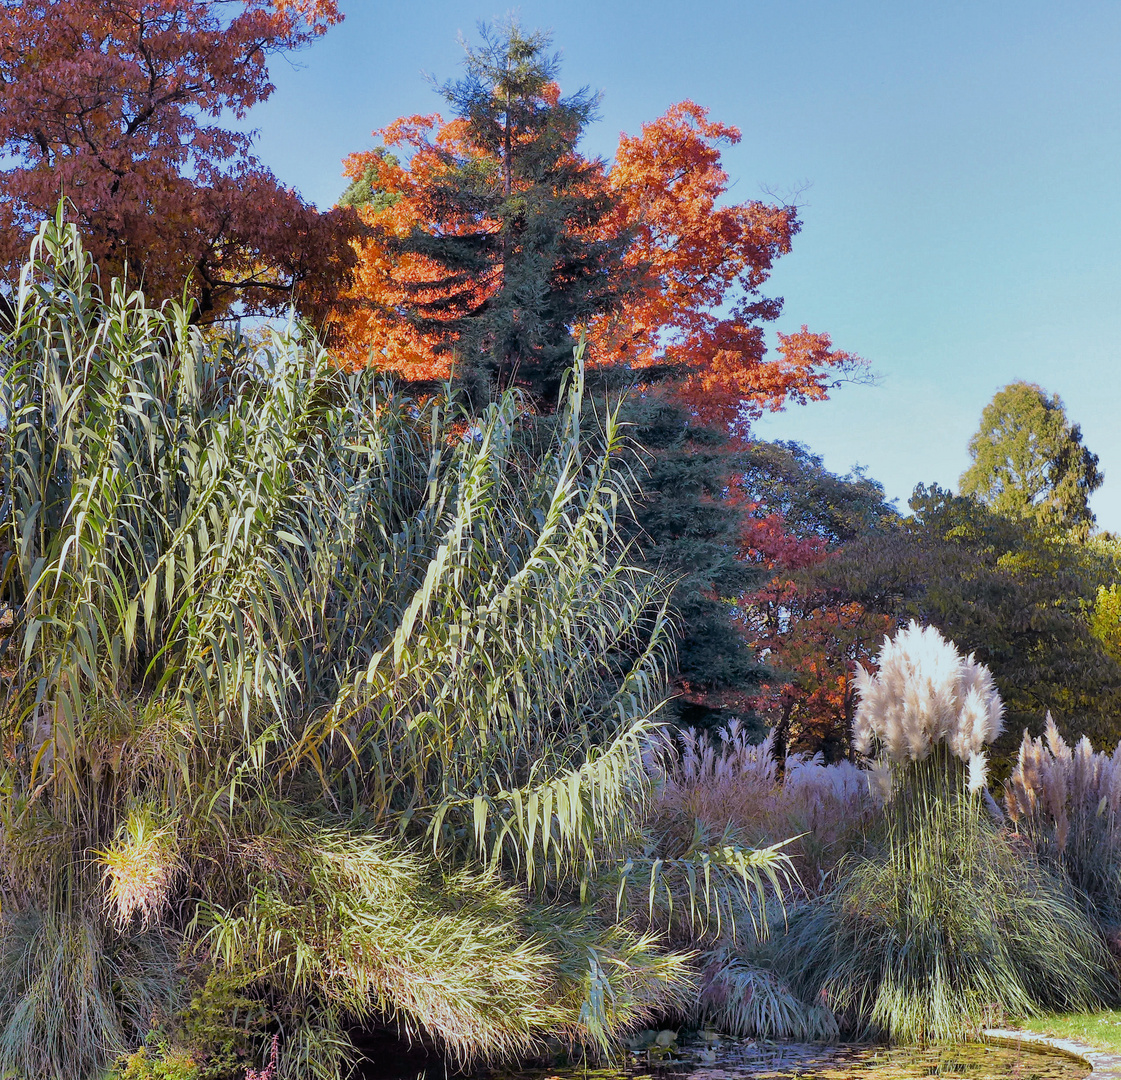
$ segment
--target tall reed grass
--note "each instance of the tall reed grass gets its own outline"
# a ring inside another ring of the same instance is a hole
[[[461,414],[450,396],[413,402],[368,374],[344,375],[297,324],[252,347],[240,338],[204,340],[178,305],[155,310],[114,281],[103,292],[78,236],[61,214],[41,228],[19,283],[14,330],[0,343],[1,598],[13,625],[1,647],[3,765],[0,769],[0,1069],[38,1077],[89,1075],[182,1005],[183,986],[216,972],[266,1008],[256,1052],[262,1066],[277,1035],[279,1075],[333,1077],[351,1053],[347,1028],[388,1018],[465,1059],[524,1052],[559,1030],[581,1045],[606,1046],[626,1026],[688,1001],[687,959],[658,943],[654,912],[626,899],[659,895],[667,885],[702,918],[757,907],[788,865],[782,852],[696,845],[665,861],[643,847],[650,786],[642,757],[656,731],[673,647],[667,583],[632,566],[614,524],[635,489],[616,416],[587,406],[578,362],[545,450],[530,452],[519,399],[508,393],[479,416]]]

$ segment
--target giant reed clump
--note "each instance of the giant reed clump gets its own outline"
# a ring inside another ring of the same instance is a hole
[[[884,1034],[902,1040],[955,1038],[974,1032],[994,1010],[1026,1015],[1043,1008],[1084,1009],[1099,1003],[1108,991],[1108,961],[1100,937],[1058,880],[1010,843],[981,805],[985,778],[984,747],[1000,732],[1001,704],[987,668],[960,654],[933,629],[912,624],[883,646],[876,675],[861,670],[854,742],[863,753],[879,753],[873,770],[888,799],[879,851],[854,855],[842,867],[833,890],[797,914],[779,956],[795,990],[807,1000],[825,999],[850,1028]]]
[[[607,1046],[623,1027],[685,1002],[686,960],[659,944],[656,905],[627,904],[628,895],[673,895],[700,918],[754,908],[785,865],[782,853],[693,845],[667,863],[642,847],[649,782],[641,757],[656,729],[672,650],[666,583],[631,566],[614,524],[633,489],[615,415],[590,416],[577,365],[548,447],[526,452],[517,397],[507,393],[479,417],[463,417],[445,396],[423,404],[400,397],[369,374],[344,375],[297,326],[250,350],[238,338],[204,341],[179,306],[156,311],[114,282],[103,295],[77,236],[60,215],[41,230],[19,284],[14,330],[0,344],[3,598],[13,624],[2,650],[4,763],[0,775],[0,1069],[40,1078],[88,1074],[137,1042],[150,1018],[172,1016],[210,972],[267,1007],[258,1063],[277,1034],[281,1075],[333,1077],[350,1054],[349,1027],[388,1018],[468,1059],[529,1051],[557,1031],[579,1045]]]

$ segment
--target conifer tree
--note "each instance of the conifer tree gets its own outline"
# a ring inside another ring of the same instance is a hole
[[[767,670],[756,658],[737,618],[736,603],[743,594],[760,586],[769,573],[741,557],[746,506],[731,483],[744,466],[745,446],[721,425],[701,422],[677,396],[655,390],[631,397],[623,412],[635,443],[643,449],[642,476],[643,497],[636,505],[632,526],[646,563],[674,579],[673,605],[680,615],[683,633],[678,644],[675,709],[680,725],[714,729],[735,717],[746,718],[753,714],[752,700]]]
[[[596,227],[613,206],[602,162],[581,157],[575,150],[582,130],[595,115],[599,97],[586,88],[561,98],[554,80],[560,63],[545,32],[526,33],[513,20],[496,29],[481,26],[482,46],[467,49],[464,76],[439,88],[461,122],[462,141],[434,147],[436,169],[424,192],[424,216],[438,227],[415,229],[395,242],[398,252],[419,256],[438,269],[435,276],[408,289],[413,326],[438,339],[440,349],[457,353],[460,378],[484,392],[510,385],[524,385],[546,406],[555,402],[564,370],[571,366],[574,344],[572,329],[615,307],[630,275],[621,262],[630,237],[597,235]]]

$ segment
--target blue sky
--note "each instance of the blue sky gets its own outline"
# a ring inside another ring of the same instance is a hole
[[[773,274],[770,290],[787,301],[778,329],[828,330],[838,346],[867,357],[878,377],[875,387],[843,387],[829,402],[791,408],[758,424],[759,436],[803,440],[839,472],[862,463],[903,506],[917,481],[954,486],[968,462],[966,445],[994,391],[1019,378],[1060,394],[1107,475],[1093,502],[1100,526],[1121,532],[1121,172],[1121,4],[1113,2],[862,2],[607,0],[538,1],[515,8],[525,26],[551,29],[564,58],[562,84],[603,90],[602,119],[587,135],[587,150],[610,157],[621,131],[631,132],[687,96],[743,130],[743,142],[724,155],[736,200],[801,191],[803,231]],[[340,162],[347,153],[372,146],[371,131],[404,113],[436,111],[440,104],[423,73],[444,79],[458,74],[460,33],[473,39],[477,20],[504,16],[510,8],[429,0],[410,4],[341,0],[348,19],[308,51],[272,65],[277,93],[249,117],[260,132],[258,152],[280,177],[322,207],[330,206],[344,186]]]

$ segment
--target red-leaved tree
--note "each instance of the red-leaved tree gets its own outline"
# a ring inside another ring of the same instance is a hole
[[[64,197],[103,273],[121,274],[125,267],[154,299],[181,295],[187,276],[201,316],[215,313],[237,297],[258,310],[287,305],[302,290],[310,308],[354,258],[338,226],[343,214],[320,215],[251,154],[252,133],[232,129],[225,117],[243,118],[249,108],[270,96],[269,57],[307,44],[342,18],[334,0],[28,0],[0,5],[0,148],[7,157],[0,208],[0,256],[9,272],[24,258],[29,236]]]
[[[772,727],[780,760],[788,752],[823,753],[832,760],[847,753],[855,705],[856,664],[870,668],[882,638],[897,626],[894,617],[867,608],[845,590],[826,587],[814,574],[842,556],[847,543],[892,528],[896,517],[879,484],[857,471],[844,477],[828,473],[819,457],[793,444],[755,444],[748,453],[749,471],[734,482],[751,499],[740,537],[740,557],[764,570],[768,577],[766,583],[745,595],[738,604],[745,632],[772,671],[753,699],[754,708]]]

